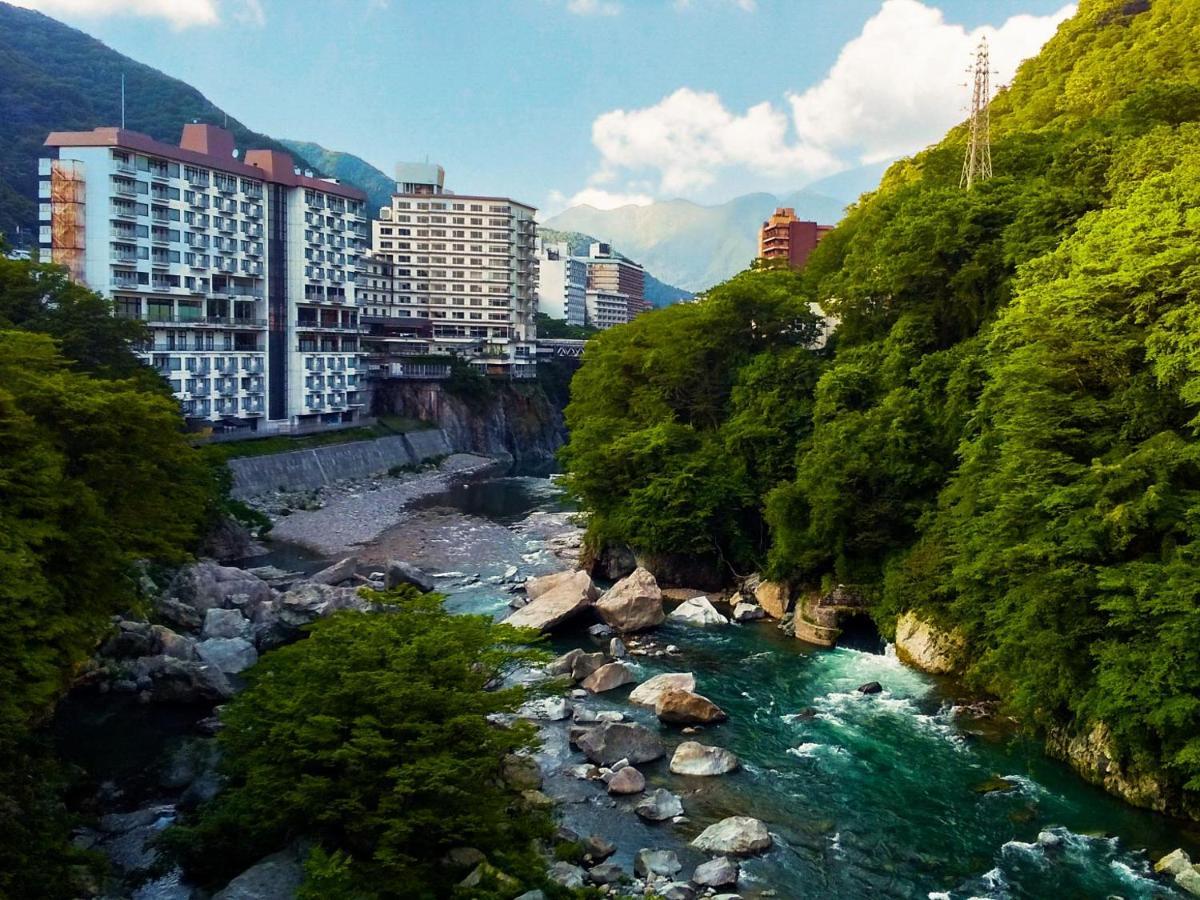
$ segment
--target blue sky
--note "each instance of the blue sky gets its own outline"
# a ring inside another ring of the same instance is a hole
[[[965,67],[981,34],[991,38],[999,82],[1009,80],[1018,60],[1035,52],[1072,7],[1060,0],[367,0],[15,0],[79,27],[121,52],[192,84],[253,129],[356,153],[389,173],[397,160],[426,158],[444,164],[450,189],[508,194],[553,212],[575,201],[607,206],[678,196],[715,203],[752,190],[788,191],[839,170],[908,153],[935,139],[963,114]]]

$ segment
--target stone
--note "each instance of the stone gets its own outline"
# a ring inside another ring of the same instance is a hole
[[[370,606],[359,594],[357,588],[304,583],[281,595],[272,610],[274,614],[271,622],[262,621],[280,633],[282,640],[293,639],[300,636],[302,627],[342,609],[366,609]],[[263,616],[255,621],[264,620],[269,617]]]
[[[586,678],[581,684],[583,688],[593,693],[606,692],[636,681],[632,671],[623,662],[612,662],[602,666]]]
[[[593,884],[602,885],[616,884],[626,879],[627,875],[622,867],[614,863],[601,863],[589,869],[588,878]]]
[[[552,881],[564,887],[571,889],[584,888],[586,874],[583,869],[568,862],[558,861],[548,868],[547,877]]]
[[[266,857],[230,881],[225,888],[213,895],[213,900],[293,900],[304,878],[304,868],[297,850],[293,848]]]
[[[635,807],[636,814],[645,821],[660,822],[683,814],[683,806],[678,796],[663,788],[659,788],[647,794]]]
[[[583,650],[577,648],[571,650],[555,659],[548,664],[545,669],[546,673],[551,676],[570,675],[572,671],[575,661],[584,654]]]
[[[670,850],[662,850],[640,849],[635,857],[634,868],[635,874],[643,877],[654,876],[672,877],[681,870],[682,866],[676,853]]]
[[[605,722],[597,726],[585,730],[576,740],[576,744],[593,763],[607,766],[623,758],[635,765],[652,761],[665,755],[665,748],[657,736],[643,726],[633,723],[619,723]]]
[[[614,637],[609,641],[608,651],[608,655],[615,659],[623,659],[628,657],[628,651],[624,642],[618,637]]]
[[[195,641],[191,638],[180,634],[162,625],[156,624],[150,626],[150,634],[152,642],[152,653],[184,660],[195,660],[199,658],[195,648]]]
[[[684,601],[671,612],[670,618],[698,626],[723,625],[728,624],[728,619],[716,610],[706,596],[701,596]]]
[[[221,562],[225,562],[249,558],[263,553],[264,549],[254,540],[254,536],[248,528],[230,516],[222,516],[215,526],[207,531],[201,549],[201,554]]]
[[[237,607],[251,610],[260,604],[272,600],[272,589],[265,581],[241,569],[223,566],[209,561],[202,561],[182,568],[177,572],[167,590],[166,597],[191,608],[202,616],[208,609]]]
[[[693,673],[663,673],[647,680],[638,685],[631,693],[628,699],[633,704],[642,706],[655,707],[661,695],[670,690],[677,690],[694,691],[696,684]]]
[[[757,602],[767,616],[776,619],[783,619],[791,609],[790,592],[788,587],[785,583],[768,581],[764,581],[759,583],[754,593]]]
[[[389,560],[385,570],[385,589],[391,590],[402,585],[410,585],[423,592],[433,592],[435,585],[433,579],[421,569],[407,562],[400,560]]]
[[[597,861],[605,860],[612,856],[617,850],[616,845],[610,842],[601,836],[593,834],[582,840],[585,857]]]
[[[722,856],[708,861],[697,867],[692,876],[691,881],[698,886],[715,888],[735,886],[739,876],[739,867],[737,861]]]
[[[234,674],[239,673],[252,666],[257,662],[258,656],[253,644],[243,638],[210,638],[196,644],[196,650],[201,660],[225,674]]]
[[[734,606],[732,617],[735,622],[741,623],[755,620],[763,618],[766,614],[762,607],[757,605],[744,602],[739,602]]]
[[[501,777],[505,783],[515,790],[539,790],[543,783],[543,777],[537,762],[532,757],[513,753],[509,753],[503,758],[501,766]]]
[[[239,609],[228,609],[214,608],[206,611],[201,633],[203,638],[248,638],[251,633],[251,625]]]
[[[626,766],[613,774],[607,783],[607,790],[609,794],[618,795],[627,795],[639,793],[644,790],[646,782],[644,777],[640,771],[632,766]]]
[[[546,721],[562,721],[572,715],[572,708],[565,698],[559,697],[547,697],[532,700],[525,703],[518,710],[518,715],[524,718]]]
[[[588,708],[580,706],[575,708],[573,714],[573,722],[577,724],[592,724],[600,722],[597,712]]]
[[[911,609],[897,618],[895,641],[896,655],[902,662],[932,674],[949,674],[961,670],[966,658],[966,637],[960,629],[945,630],[921,618]]]
[[[451,868],[466,869],[471,869],[485,861],[486,857],[483,852],[473,847],[456,847],[447,852],[443,860],[443,864]]]
[[[203,622],[203,615],[193,607],[174,599],[167,597],[162,597],[156,603],[155,608],[157,616],[169,624],[183,631],[194,631],[199,629]]]
[[[591,607],[596,592],[590,577],[584,571],[572,572],[572,577],[538,597],[508,617],[504,623],[517,627],[525,627],[548,631],[561,625]]]
[[[688,884],[684,882],[674,882],[665,886],[657,888],[655,892],[657,896],[665,900],[694,900],[696,894],[693,888]]]
[[[101,655],[114,658],[123,658],[153,655],[153,639],[150,633],[150,627],[147,623],[127,620],[118,622],[116,632],[111,635],[100,648]]]
[[[519,889],[520,883],[513,877],[484,861],[479,865],[459,883],[461,887],[472,888],[478,887],[486,878],[494,879],[502,889],[511,890]]]
[[[234,692],[223,672],[215,666],[196,660],[184,660],[162,655],[139,658],[134,665],[134,672],[138,679],[147,678],[150,682],[149,694],[152,701],[167,703],[199,703],[218,702],[231,698]]]
[[[691,842],[691,846],[703,851],[716,854],[739,856],[745,856],[763,852],[771,847],[772,839],[764,824],[756,818],[744,816],[731,816],[711,825]]]
[[[587,629],[590,636],[594,638],[600,639],[608,637],[614,634],[614,629],[609,625],[602,623],[598,623],[591,626]]]
[[[607,545],[602,548],[593,565],[593,571],[596,576],[612,582],[630,575],[638,567],[635,555],[629,547],[621,545]]]
[[[661,694],[655,706],[655,712],[660,721],[670,724],[688,725],[697,724],[709,724],[726,720],[728,715],[718,706],[707,698],[691,691],[670,690]]]
[[[881,693],[883,689],[881,684],[876,681],[863,684],[857,688],[857,692],[866,695],[872,695]]]
[[[527,578],[524,584],[524,588],[527,598],[531,601],[568,582],[577,574],[573,569],[560,572]]]
[[[330,585],[337,585],[343,582],[352,580],[357,573],[358,563],[358,557],[351,556],[342,559],[308,577],[308,581],[312,583]]]
[[[513,900],[546,900],[545,894],[540,890],[534,890],[521,894]]]
[[[573,680],[581,682],[607,663],[607,657],[601,651],[592,653],[581,653],[574,659],[570,673]]]
[[[530,810],[540,810],[547,811],[553,808],[555,804],[554,800],[540,790],[526,790],[521,792],[521,801],[524,807]]]
[[[709,746],[693,741],[686,741],[677,746],[670,763],[670,771],[677,774],[707,777],[722,775],[736,770],[741,763],[734,753],[723,748]]]
[[[665,621],[661,591],[654,577],[648,570],[639,567],[629,575],[619,581],[596,602],[596,610],[604,622],[620,632],[634,632],[656,627]]]
[[[1154,865],[1154,872],[1161,874],[1168,874],[1173,876],[1193,866],[1189,856],[1181,847],[1177,849],[1159,859]]]
[[[1200,896],[1200,867],[1192,866],[1174,875],[1176,885],[1194,896]]]

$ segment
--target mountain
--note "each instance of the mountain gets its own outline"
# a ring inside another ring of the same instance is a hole
[[[645,274],[645,299],[649,301],[657,308],[665,307],[677,302],[693,299],[694,293],[661,281],[648,271]],[[539,226],[539,234],[545,241],[554,243],[563,242],[568,244],[571,254],[577,256],[587,256],[590,244],[599,240],[589,234],[573,231],[565,231]],[[613,244],[619,255],[636,262],[641,262],[620,252],[618,246]]]
[[[371,217],[375,217],[379,208],[391,205],[391,197],[395,189],[395,180],[363,159],[348,152],[329,150],[316,143],[285,139],[280,142],[299,160],[307,165],[341,181],[357,186],[368,194],[368,211]]]
[[[184,123],[199,121],[225,126],[234,134],[238,146],[288,151],[283,143],[250,129],[224,112],[192,86],[118,53],[92,37],[37,12],[0,2],[0,230],[12,243],[28,243],[37,232],[37,160],[43,153],[42,145],[48,133],[57,130],[85,130],[121,122],[121,74],[126,78],[126,127],[166,142],[177,143]]]
[[[764,193],[743,195],[720,205],[706,206],[681,199],[662,201],[643,206],[631,205],[605,211],[586,205],[571,208],[545,221],[545,227],[594,235],[613,244],[670,283],[691,291],[700,291],[725,280],[746,267],[756,256],[759,227],[777,206],[794,207],[799,217],[831,225],[841,220],[846,201],[806,190],[780,196]]]

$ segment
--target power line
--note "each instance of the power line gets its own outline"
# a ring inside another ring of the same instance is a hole
[[[969,127],[969,137],[960,182],[960,187],[970,190],[974,182],[989,178],[993,175],[990,142],[990,54],[986,37],[983,37],[977,49],[974,66],[967,71],[974,73],[974,79]]]

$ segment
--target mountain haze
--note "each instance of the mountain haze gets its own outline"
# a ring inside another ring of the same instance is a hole
[[[758,232],[762,222],[779,206],[794,207],[798,217],[832,225],[841,220],[847,201],[806,190],[780,196],[767,193],[746,194],[719,205],[706,206],[682,199],[662,201],[643,206],[629,205],[605,211],[586,205],[571,208],[545,221],[546,228],[587,233],[614,245],[666,281],[690,291],[699,291],[721,282],[747,267],[757,254]]]

